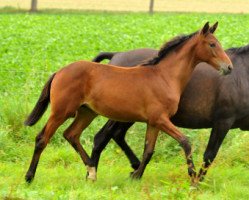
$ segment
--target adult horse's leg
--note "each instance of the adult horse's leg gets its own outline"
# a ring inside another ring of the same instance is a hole
[[[111,139],[113,139],[121,148],[125,153],[129,160],[133,169],[136,170],[140,164],[140,162],[128,145],[125,140],[125,135],[127,131],[134,123],[130,123],[120,122],[109,120],[94,137],[94,145],[92,151],[91,159],[97,171],[97,169],[98,165],[100,156],[102,152]],[[89,173],[88,172],[87,175],[87,179],[89,175]]]
[[[92,150],[91,159],[93,163],[97,170],[98,165],[100,156],[102,152],[111,139],[115,130],[111,130],[113,129],[112,123],[114,122],[110,120],[108,120],[108,121],[97,133],[94,138],[94,145]]]
[[[29,169],[26,174],[25,178],[27,182],[31,182],[33,179],[35,175],[36,170],[39,160],[41,154],[47,145],[47,144],[57,129],[66,119],[67,118],[61,115],[51,115],[47,123],[39,134],[37,135],[36,140],[35,148],[32,159]]]
[[[94,180],[96,180],[96,171],[92,161],[91,160],[86,152],[82,146],[80,142],[80,136],[83,130],[88,127],[88,126],[93,120],[97,115],[91,110],[86,107],[82,107],[78,109],[76,116],[73,122],[72,123],[64,133],[64,135],[65,139],[69,142],[80,156],[83,162],[87,167],[87,170],[89,174],[88,178]]]
[[[118,128],[115,130],[118,130],[113,133],[113,139],[121,148],[125,153],[130,162],[131,166],[134,170],[138,169],[140,162],[136,155],[134,153],[129,146],[125,140],[125,136],[127,132],[127,130],[135,123],[133,122],[126,123],[122,122],[114,122],[117,123]]]
[[[215,158],[222,143],[225,137],[232,125],[234,121],[235,120],[230,118],[225,120],[223,119],[215,122],[215,123],[211,132],[211,133],[207,147],[204,154],[204,159],[202,167],[199,172],[197,179],[197,181],[202,181],[207,172],[208,169]]]
[[[144,149],[143,158],[140,165],[139,165],[138,169],[131,173],[131,177],[136,179],[141,178],[147,165],[149,162],[154,152],[154,150],[157,138],[159,131],[160,130],[156,128],[147,124],[147,128],[145,140],[145,145]]]
[[[110,140],[112,138],[121,148],[124,151],[130,162],[132,167],[135,169],[137,169],[140,163],[140,162],[128,145],[125,140],[125,135],[127,131],[134,123],[119,122],[115,121],[109,120],[95,136],[94,139],[94,145],[91,158],[94,163],[94,165],[97,169],[99,158],[103,150],[106,146]]]

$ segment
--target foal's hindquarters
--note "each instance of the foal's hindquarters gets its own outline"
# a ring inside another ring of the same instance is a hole
[[[34,177],[40,156],[42,152],[45,148],[50,139],[53,135],[59,126],[64,123],[67,119],[71,117],[75,117],[75,118],[71,125],[65,130],[64,135],[66,139],[80,155],[85,165],[91,166],[91,161],[84,149],[81,145],[79,140],[81,132],[86,128],[97,115],[97,114],[85,106],[82,106],[80,100],[82,97],[81,93],[74,92],[80,89],[81,85],[80,80],[75,79],[77,75],[72,73],[66,73],[68,68],[64,68],[58,72],[50,79],[46,85],[50,85],[48,88],[44,87],[42,94],[34,110],[38,111],[38,113],[32,112],[29,118],[26,122],[27,125],[33,125],[32,118],[38,118],[34,123],[39,120],[44,111],[39,113],[39,110],[45,110],[47,105],[45,107],[41,104],[38,103],[44,99],[48,99],[47,102],[50,98],[51,106],[51,113],[48,120],[46,124],[42,130],[36,138],[36,143],[34,152],[32,160],[28,171],[26,177],[27,182],[31,182]],[[91,171],[93,170],[90,168],[88,169]]]

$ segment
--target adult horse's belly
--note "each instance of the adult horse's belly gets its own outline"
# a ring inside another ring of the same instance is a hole
[[[212,68],[205,63],[201,63],[195,69],[191,79],[187,85],[181,97],[181,98],[177,113],[171,118],[173,123],[178,126],[186,128],[208,128],[212,126],[212,120],[213,114],[215,107],[215,102],[217,89],[219,84],[219,78],[220,76],[217,71]]]

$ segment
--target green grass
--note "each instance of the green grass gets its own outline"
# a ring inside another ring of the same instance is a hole
[[[152,16],[145,14],[83,13],[52,13],[44,13],[33,15],[23,13],[7,14],[1,13],[0,18],[0,127],[0,198],[9,199],[168,199],[248,199],[249,175],[248,171],[249,165],[249,133],[238,130],[234,130],[227,136],[215,162],[209,171],[206,181],[196,190],[190,187],[183,153],[179,145],[165,134],[161,134],[158,140],[155,153],[141,181],[131,181],[128,176],[131,169],[127,160],[119,148],[112,142],[108,145],[101,158],[97,183],[85,182],[85,169],[80,158],[69,144],[62,138],[62,132],[70,122],[68,122],[59,129],[42,155],[34,182],[30,186],[25,183],[24,176],[29,164],[33,151],[35,137],[46,121],[49,111],[38,124],[31,128],[23,126],[23,121],[33,107],[45,82],[52,73],[68,63],[81,59],[90,60],[101,51],[121,51],[143,47],[159,48],[167,40],[181,33],[190,33],[197,30],[207,21],[214,22],[218,20],[220,24],[216,34],[225,48],[246,45],[249,40],[249,15],[212,14],[156,14]],[[197,168],[201,165],[202,157],[209,135],[210,129],[194,130],[181,129],[189,136],[194,148],[194,156]],[[141,157],[144,139],[145,125],[140,123],[131,129],[127,135],[128,142],[137,154]],[[106,118],[98,117],[82,135],[81,142],[90,154],[94,135],[105,122]]]

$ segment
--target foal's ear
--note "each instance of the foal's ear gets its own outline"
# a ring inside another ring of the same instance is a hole
[[[205,36],[208,32],[209,30],[209,22],[206,22],[206,23],[203,27],[201,31],[201,34]]]
[[[218,26],[218,22],[217,22],[211,27],[210,27],[209,31],[211,31],[209,32],[213,34],[217,28]]]

